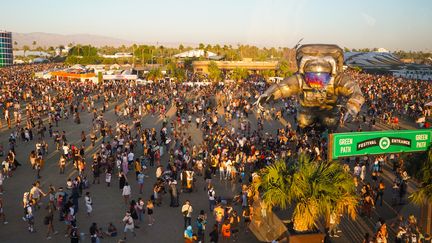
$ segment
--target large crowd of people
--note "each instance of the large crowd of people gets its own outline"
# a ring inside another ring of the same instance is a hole
[[[83,214],[93,217],[93,201],[90,187],[101,182],[109,188],[117,183],[127,209],[122,221],[123,241],[130,237],[129,232],[135,237],[141,227],[151,227],[158,219],[153,215],[164,206],[178,207],[184,218],[184,242],[220,242],[236,240],[241,232],[246,232],[254,214],[252,205],[254,192],[250,184],[259,169],[277,160],[305,153],[318,161],[327,159],[326,132],[315,129],[301,133],[294,124],[288,123],[277,128],[265,129],[265,124],[270,120],[282,118],[289,120],[296,112],[296,99],[287,99],[264,111],[256,111],[252,105],[266,86],[246,81],[241,86],[235,83],[191,87],[176,83],[162,82],[145,85],[137,85],[128,82],[112,81],[99,84],[34,78],[34,72],[63,66],[58,64],[44,64],[8,67],[0,69],[0,131],[8,136],[7,145],[0,144],[0,151],[3,155],[0,177],[0,216],[6,224],[7,209],[13,205],[2,205],[8,194],[2,194],[4,184],[14,183],[15,174],[19,174],[20,166],[31,166],[35,174],[32,187],[23,193],[22,205],[24,213],[23,217],[29,232],[35,231],[35,218],[43,202],[45,210],[44,223],[47,227],[46,238],[51,239],[60,230],[73,242],[78,242],[79,238],[77,214],[81,212],[79,205],[84,205]],[[366,99],[362,120],[358,122],[360,131],[371,128],[378,122],[394,124],[396,118],[413,122],[424,115],[427,128],[427,119],[431,117],[431,108],[424,105],[432,99],[432,83],[391,77],[351,72],[352,77],[359,81]],[[403,163],[397,155],[349,158],[345,161],[348,169],[352,169],[361,199],[361,212],[367,217],[371,217],[371,211],[382,204],[385,187],[392,188],[395,204],[402,203],[406,195],[408,177]],[[50,150],[58,154],[58,172],[64,176],[64,180],[43,189],[39,181],[46,176],[43,172]],[[62,123],[70,118],[78,125],[84,115],[92,117],[88,130],[81,131],[80,141],[71,141]],[[391,226],[397,227],[397,238],[410,237],[425,238],[416,225],[414,216],[409,216],[407,222],[403,219]],[[118,237],[117,224],[111,222],[105,231],[94,222],[87,233],[93,242],[100,242],[103,237]],[[210,203],[208,209],[198,209],[188,200],[179,201],[179,196],[194,193],[199,190],[206,190],[208,197],[201,199]],[[17,161],[16,152],[24,153],[17,148],[22,143],[34,143],[34,149],[28,152],[29,161]],[[384,242],[388,236],[385,221],[381,219],[374,235],[374,242]],[[380,177],[386,163],[392,164],[396,178],[391,185]],[[221,182],[228,183],[233,194],[232,198],[222,197],[223,193],[217,191],[213,185]],[[162,125],[150,127],[144,125],[142,121],[145,116],[159,117]],[[143,187],[151,183],[151,195],[143,195]],[[73,177],[66,177],[65,168],[74,168]],[[213,217],[214,225],[207,227],[208,217]],[[113,109],[115,119],[109,119],[107,113]],[[194,138],[194,134],[202,134],[202,141]],[[140,190],[133,191],[130,184],[136,184]],[[338,233],[332,231],[329,236],[336,237]],[[197,179],[205,181],[202,188]],[[66,226],[57,225],[58,220],[62,221]],[[150,173],[150,168],[155,168],[155,175]]]

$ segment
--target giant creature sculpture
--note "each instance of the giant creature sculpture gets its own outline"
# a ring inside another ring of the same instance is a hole
[[[358,84],[347,75],[343,73],[343,52],[341,48],[336,45],[318,44],[307,44],[298,48],[296,52],[296,58],[298,69],[297,73],[270,87],[258,98],[256,104],[261,109],[263,104],[269,101],[292,96],[296,96],[299,103],[297,111],[297,122],[300,128],[305,128],[317,123],[332,130],[337,129],[340,114],[337,105],[341,103],[342,97],[346,97],[347,101],[345,106],[348,114],[354,117],[360,111],[361,107],[364,102],[364,98]]]

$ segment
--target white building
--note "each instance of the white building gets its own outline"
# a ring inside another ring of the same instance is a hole
[[[13,51],[13,55],[16,56],[22,56],[26,57],[30,56],[45,57],[49,57],[52,55],[48,53],[43,51],[32,51],[16,50],[18,51]]]
[[[354,65],[352,66],[368,67],[377,66],[398,65],[402,63],[399,58],[392,54],[388,52],[345,52],[344,55],[344,60],[345,64],[349,66]]]
[[[200,49],[195,49],[197,50],[192,50],[181,53],[174,55],[175,58],[183,58],[200,57],[206,57],[208,58],[217,56],[217,54],[212,52],[207,51]]]
[[[396,70],[392,70],[393,74],[394,77],[398,77],[410,79],[424,80],[428,80],[432,81],[432,69],[428,68],[411,69],[403,68],[404,69]]]
[[[105,58],[129,58],[133,57],[133,54],[132,53],[128,53],[118,52],[120,53],[116,53],[113,55],[101,55]]]

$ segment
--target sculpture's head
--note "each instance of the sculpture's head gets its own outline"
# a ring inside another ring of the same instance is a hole
[[[303,72],[305,82],[312,88],[319,89],[323,89],[330,83],[332,76],[332,68],[331,64],[325,61],[321,60],[310,60],[305,64],[304,69],[304,74]]]
[[[325,89],[327,85],[332,84],[335,76],[342,71],[343,57],[343,53],[342,49],[335,45],[317,44],[309,44],[307,45],[303,45],[297,49],[296,54],[297,63],[298,67],[298,71],[303,77],[305,81],[311,88],[318,89]]]

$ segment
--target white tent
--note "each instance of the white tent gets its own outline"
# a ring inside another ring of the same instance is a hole
[[[218,55],[212,52],[207,51],[207,52],[201,49],[197,49],[199,50],[192,50],[181,53],[174,55],[175,58],[200,57],[211,57],[216,56]]]

